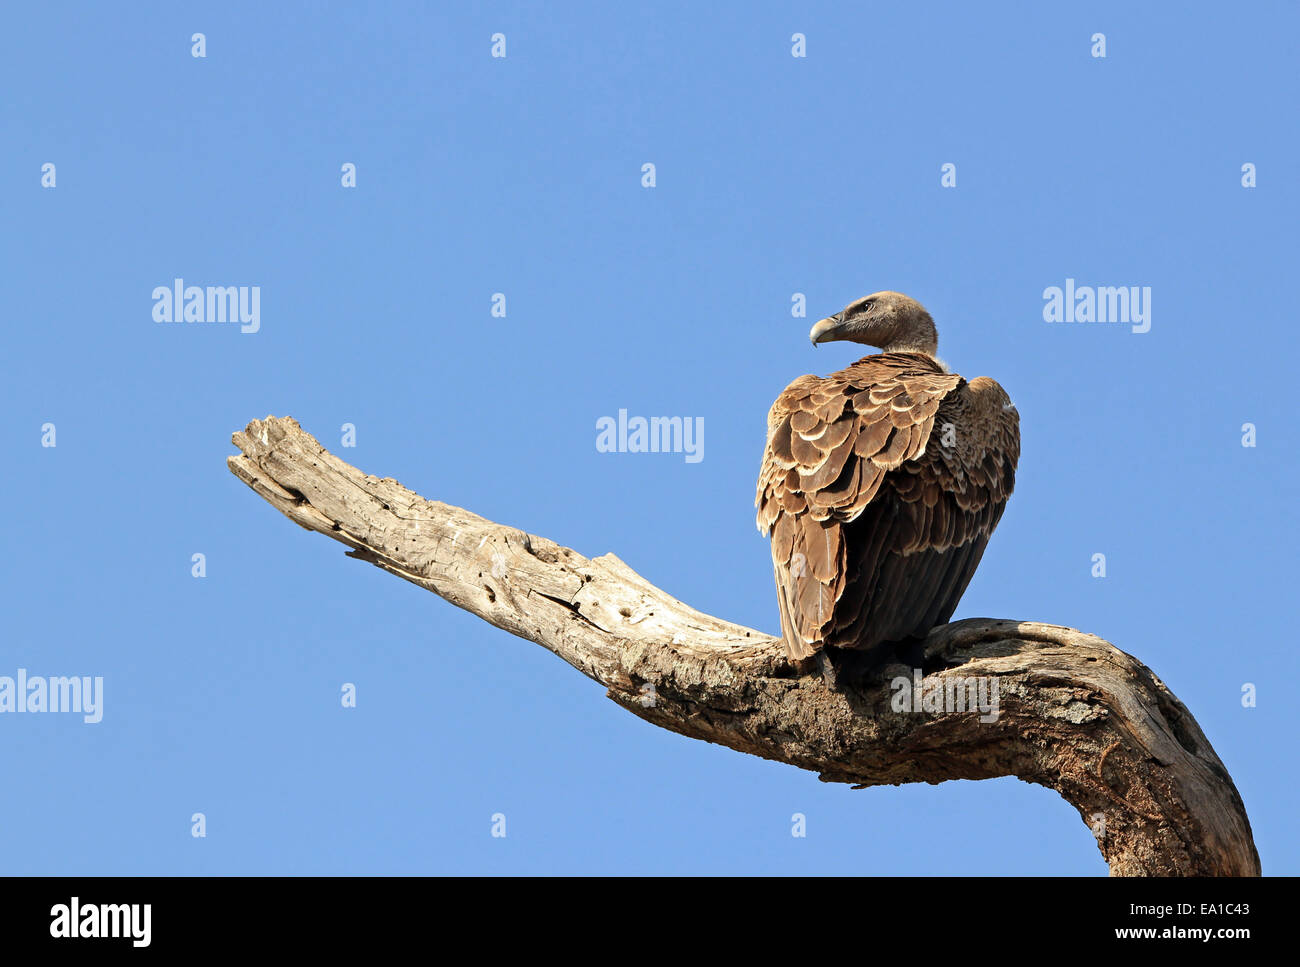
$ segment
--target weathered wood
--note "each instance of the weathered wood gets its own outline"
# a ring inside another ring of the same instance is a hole
[[[1057,790],[1092,828],[1113,875],[1260,875],[1260,865],[1244,806],[1225,768],[1186,708],[1145,665],[1101,639],[1060,625],[972,618],[936,628],[924,643],[922,694],[969,678],[997,687],[997,713],[897,711],[914,669],[895,664],[860,678],[841,673],[832,687],[825,676],[791,665],[778,638],[698,612],[649,583],[611,553],[591,559],[546,539],[495,523],[462,509],[422,498],[391,479],[370,476],[330,454],[291,418],[267,418],[232,436],[242,455],[227,458],[231,471],[291,520],[352,547],[350,554],[420,586],[506,631],[544,646],[607,689],[607,696],[642,719],[684,735],[817,772],[822,780],[864,786],[1012,776]]]

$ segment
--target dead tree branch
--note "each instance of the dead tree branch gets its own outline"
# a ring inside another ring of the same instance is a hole
[[[865,786],[1013,776],[1060,792],[1091,828],[1113,875],[1260,875],[1260,864],[1243,804],[1229,775],[1188,710],[1144,664],[1099,638],[1066,627],[1013,620],[970,619],[935,628],[926,641],[922,671],[895,665],[859,683],[827,681],[791,666],[777,638],[698,612],[652,585],[612,554],[590,559],[549,540],[495,523],[462,509],[422,498],[389,478],[373,478],[329,453],[291,418],[253,421],[232,439],[242,453],[227,459],[231,471],[293,522],[348,545],[355,556],[430,591],[498,627],[543,646],[607,689],[607,696],[635,715],[675,732],[816,772],[822,780]],[[924,711],[925,700],[972,678],[997,683],[998,713]],[[896,710],[904,695],[923,698],[919,714]],[[898,683],[922,678],[919,693]]]

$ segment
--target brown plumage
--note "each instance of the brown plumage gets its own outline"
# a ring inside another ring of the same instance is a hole
[[[1019,452],[1018,414],[1004,390],[990,378],[962,379],[934,359],[938,339],[930,315],[916,302],[896,292],[880,292],[860,300],[812,328],[813,344],[843,338],[883,349],[828,377],[801,376],[782,392],[771,408],[756,500],[759,530],[770,536],[784,641],[791,658],[803,660],[827,646],[881,653],[883,644],[924,636],[931,627],[948,621],[974,572],[1012,491]]]

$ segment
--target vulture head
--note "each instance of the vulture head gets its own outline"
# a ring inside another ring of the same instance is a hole
[[[937,333],[931,316],[918,302],[898,292],[881,291],[857,300],[838,313],[816,323],[809,334],[813,345],[836,340],[852,341],[876,347],[885,352],[919,352],[933,356],[937,350]]]

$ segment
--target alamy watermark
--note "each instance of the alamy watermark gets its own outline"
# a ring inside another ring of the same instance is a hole
[[[18,668],[16,677],[0,676],[0,713],[12,712],[17,713],[66,712],[81,713],[85,723],[96,724],[103,719],[103,676],[62,677],[29,676],[25,668]]]
[[[49,932],[51,937],[65,939],[93,938],[100,939],[129,939],[134,947],[148,947],[151,942],[151,904],[102,904],[84,903],[74,895],[67,904],[55,904],[50,911],[51,921]]]
[[[1074,278],[1066,278],[1064,287],[1050,286],[1043,290],[1043,318],[1045,322],[1086,323],[1108,323],[1131,324],[1133,333],[1146,333],[1151,327],[1151,286],[1076,286]]]
[[[894,694],[891,699],[892,711],[903,713],[949,714],[976,711],[981,713],[979,721],[986,724],[996,722],[1000,715],[998,678],[993,676],[966,677],[933,675],[926,678],[920,669],[913,669],[912,679],[900,675],[892,679],[890,687]]]
[[[596,421],[596,448],[598,452],[643,453],[684,453],[686,463],[699,463],[703,458],[703,417],[628,417],[626,409],[619,409],[617,419],[604,415]]]
[[[156,286],[152,292],[153,305],[152,316],[155,322],[216,323],[239,323],[242,333],[256,333],[260,328],[260,286],[186,286],[183,279],[175,278],[171,286]]]

